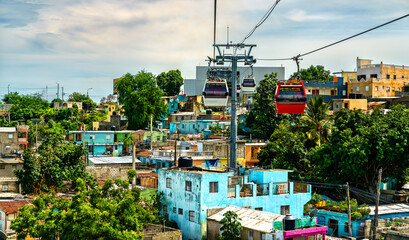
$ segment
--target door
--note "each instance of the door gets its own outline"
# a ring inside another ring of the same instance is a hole
[[[329,235],[333,236],[338,237],[338,220],[330,219],[329,218],[328,226],[329,230],[328,228]]]

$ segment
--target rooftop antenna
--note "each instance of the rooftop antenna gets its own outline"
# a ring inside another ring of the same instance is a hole
[[[217,0],[214,0],[214,32],[213,47],[213,59],[215,59],[215,54],[216,48],[215,46],[216,42],[215,44],[216,40],[216,16],[217,4]]]
[[[227,24],[227,45],[226,49],[229,49],[229,27]]]

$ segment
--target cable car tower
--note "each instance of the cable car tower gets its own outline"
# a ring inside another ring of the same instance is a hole
[[[250,55],[253,47],[257,46],[254,44],[246,44],[242,43],[240,44],[215,44],[212,46],[216,47],[218,54],[214,60],[217,65],[222,65],[226,62],[231,62],[232,70],[231,107],[230,146],[230,162],[229,167],[233,169],[237,169],[237,86],[236,88],[238,80],[237,77],[237,63],[242,62],[246,65],[252,65],[257,61]],[[222,52],[221,49],[222,48],[228,49],[233,48],[233,54],[225,54],[224,49]],[[244,54],[236,54],[239,49],[247,49],[248,47],[248,51],[244,50]]]

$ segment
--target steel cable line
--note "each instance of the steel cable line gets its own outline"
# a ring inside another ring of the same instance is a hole
[[[276,0],[276,1],[270,8],[266,13],[256,25],[243,39],[239,44],[240,45],[244,43],[244,41],[251,37],[251,36],[259,26],[261,26],[267,19],[271,14],[275,8],[281,0]]]
[[[361,35],[374,30],[381,27],[385,26],[394,22],[400,20],[409,16],[409,14],[407,14],[405,15],[387,22],[377,26],[364,31],[359,33],[343,39],[338,41],[324,46],[308,52],[301,54],[298,55],[298,57],[302,57],[313,53],[324,49],[337,44],[353,38]],[[293,57],[289,58],[285,58],[269,59],[256,59],[258,60],[267,61],[271,61],[292,60],[295,58]]]

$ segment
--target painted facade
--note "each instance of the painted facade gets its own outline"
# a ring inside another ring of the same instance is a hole
[[[151,132],[146,130],[139,130],[131,133],[132,138],[134,142],[140,145],[141,144],[150,144],[151,138]],[[152,141],[153,143],[160,142],[166,142],[167,140],[167,134],[166,132],[156,131],[152,131],[152,137],[153,135]]]
[[[357,94],[361,94],[365,97],[373,98],[380,97],[394,97],[396,92],[401,92],[404,84],[404,81],[408,81],[409,77],[409,66],[400,65],[384,64],[382,62],[379,64],[372,64],[372,60],[365,59],[361,59],[357,58],[357,79],[350,79],[348,83],[348,95],[351,93]]]
[[[266,143],[245,143],[245,158],[243,162],[238,162],[241,164],[246,167],[251,167],[256,166],[254,165],[259,162],[258,161],[257,155],[260,151],[262,146],[266,145],[264,144]]]
[[[342,77],[334,77],[332,81],[323,82],[321,81],[303,81],[305,87],[305,91],[307,96],[307,102],[314,95],[318,95],[323,96],[325,102],[328,102],[333,99],[346,98],[347,96],[347,87],[345,83],[344,82]]]
[[[206,237],[207,225],[207,216],[208,210],[226,207],[230,205],[239,206],[246,206],[264,211],[280,214],[283,213],[289,213],[298,218],[303,216],[303,205],[311,199],[311,186],[305,183],[302,191],[295,190],[300,188],[293,186],[297,183],[289,182],[288,177],[289,170],[249,170],[245,176],[234,176],[234,172],[220,172],[198,169],[200,168],[175,168],[173,169],[161,169],[158,171],[159,175],[158,191],[164,193],[164,206],[162,210],[163,214],[170,220],[175,220],[182,231],[184,239],[201,239]]]
[[[333,101],[332,108],[334,112],[334,113],[338,111],[343,108],[348,109],[359,109],[367,111],[368,107],[367,99],[334,99]]]

